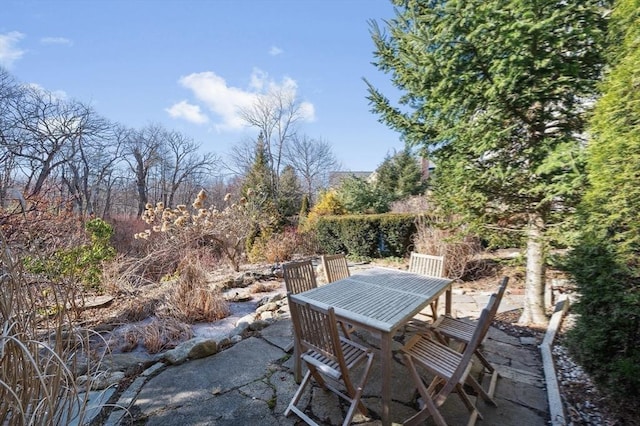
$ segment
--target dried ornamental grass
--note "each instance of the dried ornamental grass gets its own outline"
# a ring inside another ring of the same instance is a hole
[[[89,353],[89,333],[73,328],[71,319],[63,307],[53,315],[38,315],[38,312],[46,311],[48,306],[43,306],[35,288],[24,279],[19,267],[4,239],[0,233],[0,321],[0,424],[7,425],[38,424],[66,424],[73,420],[82,424],[88,402],[88,392],[93,381],[87,380],[81,388],[75,381],[74,371],[77,367],[76,363],[81,353]],[[65,307],[71,296],[51,290],[47,290],[57,298],[55,306]]]
[[[211,289],[208,282],[206,272],[197,261],[187,263],[181,267],[180,273],[180,277],[174,289],[167,298],[167,311],[166,316],[176,318],[187,323],[204,322],[210,322],[224,318],[228,316],[230,312],[228,303],[219,291]]]

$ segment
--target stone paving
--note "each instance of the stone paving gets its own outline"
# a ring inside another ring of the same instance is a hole
[[[155,364],[154,370],[138,378],[118,401],[120,408],[113,411],[104,425],[170,425],[295,425],[303,423],[293,414],[285,418],[283,414],[297,387],[292,374],[293,360],[291,354],[286,351],[292,340],[291,322],[286,315],[252,336],[240,341],[212,356],[189,361],[180,365]],[[547,425],[549,419],[547,398],[538,343],[534,338],[522,339],[511,336],[492,327],[483,346],[484,352],[500,373],[495,395],[498,408],[489,406],[480,401],[476,404],[484,418],[477,424],[496,425]],[[400,423],[417,411],[416,391],[398,352],[404,339],[399,335],[394,350],[391,416],[394,423]],[[302,399],[306,412],[321,424],[332,425],[341,424],[345,412],[344,401],[314,385]],[[353,424],[380,425],[381,393],[380,369],[377,356],[364,391],[363,401],[369,410],[369,417],[356,413]],[[489,294],[453,294],[455,313],[460,318],[474,318],[485,305]],[[449,425],[466,424],[467,411],[456,396],[452,395],[441,409]],[[514,309],[522,306],[522,296],[506,293],[499,311]],[[356,337],[376,350],[379,346],[377,336],[359,331]],[[483,379],[481,369],[474,369],[474,374]],[[425,424],[434,424],[430,418]]]

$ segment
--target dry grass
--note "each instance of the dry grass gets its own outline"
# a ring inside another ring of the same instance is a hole
[[[255,282],[250,288],[250,293],[254,294],[256,293],[260,293],[271,292],[279,289],[281,286],[279,282]]]
[[[158,353],[173,348],[180,342],[187,340],[193,336],[191,328],[187,325],[173,318],[164,318],[162,319],[155,319],[149,324],[143,327],[141,332],[144,347],[150,353]]]
[[[179,270],[179,278],[174,289],[168,296],[166,302],[166,311],[161,315],[166,318],[174,318],[188,323],[203,322],[210,322],[224,318],[229,315],[229,307],[227,302],[219,291],[211,288],[208,281],[208,273],[196,259],[184,263]]]
[[[89,332],[74,327],[73,320],[64,308],[72,298],[61,289],[48,284],[32,284],[25,279],[20,266],[20,260],[14,257],[3,236],[0,234],[0,313],[0,402],[0,424],[7,425],[38,424],[68,424],[72,418],[82,424],[92,380],[87,380],[81,388],[76,382],[74,372],[79,368],[75,362],[83,354],[89,353]],[[89,359],[89,376],[99,362]],[[42,302],[52,297],[54,309]]]
[[[480,240],[476,237],[464,232],[459,229],[450,229],[445,226],[447,224],[436,224],[423,218],[418,220],[416,233],[414,236],[414,250],[421,253],[444,256],[445,260],[445,275],[453,279],[460,279],[466,275],[477,271],[471,271],[471,269],[483,267],[484,262],[475,262],[482,252]]]

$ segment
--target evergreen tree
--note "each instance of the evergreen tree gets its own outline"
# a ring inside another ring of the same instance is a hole
[[[392,82],[403,92],[399,106],[394,106],[386,96],[369,84],[369,99],[373,109],[388,126],[398,131],[410,146],[419,146],[439,164],[434,174],[434,185],[443,206],[465,216],[469,222],[484,225],[509,224],[527,238],[527,265],[525,303],[521,323],[546,323],[544,304],[544,277],[548,229],[565,221],[579,199],[583,182],[579,161],[582,141],[577,137],[584,129],[586,101],[594,96],[603,64],[601,40],[606,29],[605,1],[590,0],[561,2],[549,0],[533,2],[511,2],[502,0],[440,1],[397,0],[395,18],[386,22],[388,32],[371,22],[377,68],[391,75]]]
[[[389,211],[390,196],[377,186],[362,179],[355,176],[350,176],[342,181],[338,193],[338,198],[348,213],[355,214],[385,213]]]
[[[260,134],[256,143],[255,152],[255,157],[254,162],[245,179],[243,185],[243,194],[246,196],[248,192],[252,192],[253,196],[258,198],[264,202],[273,200],[274,196],[271,183],[271,171],[268,162],[262,134]]]
[[[400,152],[396,153],[392,156],[388,155],[380,166],[376,169],[376,184],[381,191],[389,196],[392,201],[398,200],[423,193],[426,186],[422,178],[422,171],[417,159],[408,147]]]
[[[576,358],[589,370],[600,385],[624,397],[640,394],[640,186],[638,182],[640,175],[640,71],[640,0],[619,0],[614,9],[611,27],[611,67],[603,85],[603,95],[597,102],[590,129],[591,137],[587,151],[587,166],[589,186],[581,206],[582,232],[580,243],[572,253],[570,265],[581,295],[575,309],[580,314],[570,335],[570,345]]]
[[[269,218],[269,220],[264,222],[271,224],[278,224],[281,220],[274,199],[273,190],[271,184],[271,170],[268,163],[262,135],[260,134],[256,143],[256,150],[253,164],[244,180],[242,187],[242,195],[254,206],[254,210],[263,218]],[[263,229],[260,225],[263,221],[256,217],[251,231],[248,235],[245,246],[247,252],[251,252],[252,247],[256,239],[262,235],[271,233],[272,229]]]
[[[278,198],[278,211],[281,216],[286,217],[294,216],[299,213],[302,201],[302,191],[300,183],[293,167],[286,165],[280,175],[279,191],[280,195]]]

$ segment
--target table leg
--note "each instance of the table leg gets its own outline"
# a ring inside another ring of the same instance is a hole
[[[302,364],[300,356],[300,348],[296,338],[294,338],[293,356],[294,358],[294,379],[297,384],[300,384],[302,380]]]
[[[382,425],[385,426],[391,425],[390,414],[391,392],[392,358],[392,337],[393,333],[382,333],[381,340],[381,353],[382,375]]]
[[[452,306],[452,285],[450,285],[446,291],[445,296],[445,311],[446,315],[451,316]]]

